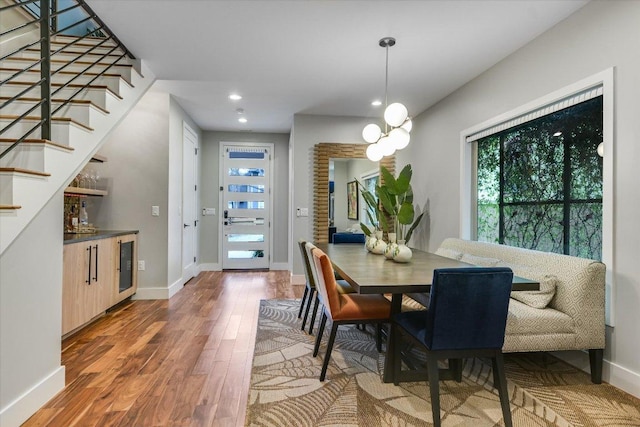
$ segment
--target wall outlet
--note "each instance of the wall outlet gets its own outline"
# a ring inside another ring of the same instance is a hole
[[[144,271],[145,269],[145,261],[143,260],[139,260],[138,263],[138,271]]]

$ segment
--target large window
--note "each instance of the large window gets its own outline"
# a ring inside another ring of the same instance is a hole
[[[477,140],[477,236],[478,240],[602,260],[603,218],[603,163],[597,148],[603,140],[603,100],[601,95],[589,100],[484,137]]]

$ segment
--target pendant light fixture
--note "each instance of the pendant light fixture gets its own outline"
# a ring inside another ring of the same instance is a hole
[[[367,157],[372,161],[379,161],[382,157],[392,155],[397,150],[405,148],[409,143],[412,124],[411,120],[408,116],[408,110],[402,103],[393,103],[388,106],[388,49],[396,44],[396,40],[392,37],[384,37],[379,42],[379,46],[385,48],[386,52],[385,85],[385,102],[384,121],[385,119],[384,132],[376,123],[368,124],[363,130],[362,135],[364,140],[370,144],[366,151]]]

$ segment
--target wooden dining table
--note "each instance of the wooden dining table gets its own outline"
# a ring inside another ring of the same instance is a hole
[[[426,293],[430,292],[431,284],[434,270],[442,268],[457,268],[474,267],[473,265],[420,250],[412,249],[413,254],[410,263],[397,263],[382,256],[370,253],[363,244],[338,244],[320,243],[315,245],[326,253],[331,260],[335,271],[354,288],[356,292],[363,294],[391,294],[391,316],[401,311],[403,294]],[[394,382],[394,371],[396,338],[391,327],[387,340],[383,379],[385,383]],[[533,290],[539,290],[539,282],[520,277],[514,276],[512,290],[518,291]],[[420,379],[419,375],[412,374],[401,377],[398,381]]]

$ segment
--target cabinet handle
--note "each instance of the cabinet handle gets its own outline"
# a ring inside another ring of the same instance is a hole
[[[120,240],[118,240],[118,262],[117,271],[121,271],[121,266],[122,262],[121,255],[121,250],[122,241]]]
[[[86,281],[84,282],[90,285],[91,283],[91,271],[92,257],[91,259],[92,253],[92,246],[90,246],[86,249],[89,253],[88,275],[88,277]]]
[[[98,244],[96,244],[95,247],[95,275],[93,279],[97,282],[98,278]]]

